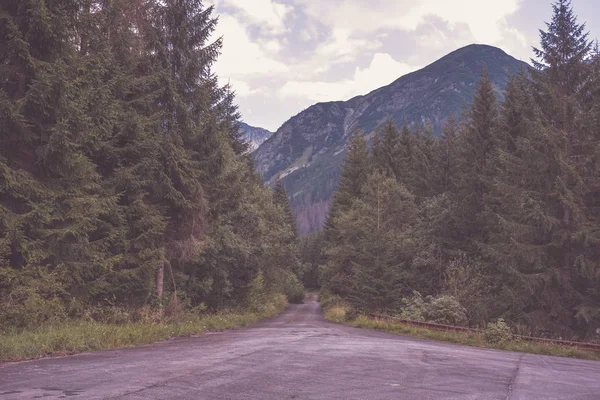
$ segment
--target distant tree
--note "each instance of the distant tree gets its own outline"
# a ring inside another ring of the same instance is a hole
[[[296,218],[294,213],[289,203],[289,197],[285,189],[282,179],[278,176],[273,192],[273,202],[277,205],[282,209],[286,216],[286,220],[292,232],[297,233],[296,222]]]
[[[343,295],[356,307],[365,311],[396,311],[403,294],[410,293],[410,266],[412,241],[411,233],[417,218],[417,214],[413,196],[393,178],[387,177],[380,172],[376,172],[369,176],[361,197],[353,202],[352,207],[346,212],[337,216],[336,225],[339,229],[339,241],[329,250],[328,266],[332,274],[329,287],[335,293]]]
[[[535,68],[532,72],[538,98],[538,102],[542,107],[546,119],[559,129],[564,129],[567,134],[572,135],[576,115],[578,111],[577,100],[577,95],[587,79],[587,70],[586,65],[591,53],[593,43],[588,39],[585,24],[579,24],[569,0],[558,0],[553,6],[553,14],[551,22],[546,23],[547,31],[540,30],[540,47],[533,49],[537,59],[531,59]]]
[[[324,242],[322,250],[325,256],[331,248],[338,245],[340,232],[337,226],[337,217],[347,212],[352,205],[353,201],[361,196],[362,189],[367,181],[371,161],[370,160],[366,142],[361,131],[356,131],[350,138],[348,144],[348,148],[343,162],[341,175],[338,187],[335,193],[324,228]],[[329,266],[324,266],[322,276],[324,286],[337,284],[333,277],[337,272]],[[349,265],[340,266],[335,264],[334,269],[340,267],[344,269],[345,273],[349,273]],[[342,283],[339,287],[343,287]]]
[[[486,212],[485,197],[488,190],[490,165],[489,161],[497,145],[498,110],[493,85],[487,72],[484,71],[478,87],[475,94],[472,106],[468,112],[467,117],[460,136],[460,144],[458,148],[458,168],[454,180],[454,191],[451,195],[454,206],[454,218],[456,222],[458,240],[463,250],[472,253],[477,253],[478,243],[486,242],[486,226],[490,223],[486,219]]]
[[[329,214],[324,227],[325,233],[325,240],[329,240],[329,236],[334,235],[334,223],[335,215],[340,212],[345,212],[351,205],[353,200],[359,197],[363,186],[367,179],[370,164],[369,153],[367,148],[367,144],[361,131],[357,130],[350,138],[348,142],[348,146],[342,166],[341,176],[329,210]]]
[[[399,162],[400,161],[399,154],[400,149],[399,144],[400,137],[397,129],[391,120],[387,120],[381,129],[377,132],[372,151],[372,159],[375,167],[388,176],[395,177],[401,172]]]

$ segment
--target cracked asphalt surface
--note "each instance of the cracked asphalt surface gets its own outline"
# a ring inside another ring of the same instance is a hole
[[[293,305],[280,316],[245,329],[207,334],[132,348],[13,363],[0,364],[0,399],[330,399],[593,399],[600,400],[600,362],[506,352],[441,343],[336,325],[325,321],[315,299],[300,305]]]

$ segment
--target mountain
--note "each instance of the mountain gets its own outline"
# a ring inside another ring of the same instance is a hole
[[[254,151],[266,140],[273,135],[273,133],[265,129],[258,127],[254,127],[247,124],[241,121],[240,125],[240,129],[242,133],[242,137],[249,145],[250,152]]]
[[[527,64],[512,57],[500,49],[485,45],[470,45],[453,52],[424,68],[401,77],[389,85],[377,89],[366,95],[355,97],[347,101],[335,101],[315,104],[288,120],[265,142],[254,153],[257,168],[267,182],[272,183],[277,175],[281,174],[286,188],[291,197],[291,203],[297,216],[299,229],[304,235],[321,227],[326,217],[330,201],[338,181],[341,162],[348,137],[357,129],[361,129],[368,135],[380,124],[390,117],[399,126],[406,123],[410,125],[430,123],[435,134],[440,134],[447,119],[452,115],[459,117],[471,102],[483,70],[487,68],[500,100],[511,74],[530,68]]]

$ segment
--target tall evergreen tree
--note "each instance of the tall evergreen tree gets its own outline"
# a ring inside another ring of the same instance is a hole
[[[361,131],[356,131],[350,138],[347,151],[342,166],[342,171],[339,184],[333,199],[326,222],[324,229],[324,240],[323,251],[326,255],[331,248],[337,244],[339,239],[339,231],[336,225],[336,218],[349,210],[353,201],[361,196],[361,192],[364,185],[367,181],[370,165],[369,155],[366,142]],[[349,274],[351,269],[348,263],[325,266],[322,276],[324,286],[331,285],[337,285],[344,288],[345,283],[334,281],[334,275],[339,273],[344,274]]]
[[[578,111],[577,98],[578,93],[587,79],[586,64],[591,52],[593,43],[588,39],[588,34],[585,30],[585,24],[579,24],[572,8],[570,0],[558,0],[553,6],[553,14],[551,22],[546,23],[547,31],[540,30],[540,47],[533,49],[537,59],[531,59],[535,68],[532,73],[536,87],[536,93],[538,97],[538,104],[543,105],[544,116],[551,124],[559,129],[564,129],[567,134],[573,135],[575,117]]]
[[[292,232],[297,233],[296,222],[296,218],[292,209],[289,203],[289,198],[287,192],[284,187],[282,179],[278,176],[273,192],[273,199],[276,205],[278,205],[282,209],[286,216],[286,220]]]
[[[373,145],[372,154],[372,161],[375,167],[388,176],[395,177],[400,173],[399,156],[400,147],[399,146],[399,133],[392,121],[388,119],[376,135],[376,139]]]
[[[365,182],[369,172],[370,160],[366,142],[361,131],[358,130],[349,138],[347,151],[342,166],[342,170],[340,180],[330,207],[328,217],[325,224],[325,228],[326,241],[330,235],[334,235],[334,223],[335,215],[348,209],[354,199],[360,196],[361,190]]]
[[[411,293],[414,279],[410,274],[411,251],[413,244],[411,234],[417,218],[417,213],[413,196],[392,177],[388,177],[377,171],[368,177],[361,198],[355,199],[350,209],[337,217],[336,224],[339,230],[339,241],[330,249],[328,262],[331,269],[338,272],[332,276],[329,286],[336,293],[344,295],[354,306],[363,311],[377,311],[396,312],[404,295]],[[344,273],[342,269],[336,266],[350,265],[350,273]]]
[[[463,243],[465,251],[476,252],[478,244],[486,241],[486,226],[488,222],[485,218],[485,198],[489,177],[489,167],[488,163],[497,145],[498,110],[493,85],[486,70],[484,71],[465,122],[463,131],[460,136],[459,165],[455,181],[455,191],[452,195],[455,209],[454,214],[458,229],[459,241]]]
[[[537,108],[522,100],[526,95],[507,97],[503,119],[513,125],[511,129],[514,147],[509,146],[499,154],[494,182],[496,195],[500,200],[493,205],[497,209],[498,231],[492,235],[490,254],[502,271],[500,279],[504,283],[503,303],[507,305],[512,320],[521,321],[535,328],[543,327],[563,336],[571,336],[574,331],[588,331],[597,324],[597,292],[589,289],[596,285],[597,257],[595,223],[585,204],[586,193],[585,170],[581,168],[583,136],[579,126],[584,108],[579,93],[587,79],[585,75],[589,47],[583,25],[577,23],[569,2],[560,1],[554,5],[554,15],[547,32],[541,31],[541,49],[535,51],[539,58],[533,76],[533,95],[536,99]]]
[[[34,325],[51,318],[77,317],[92,307],[136,307],[177,294],[186,306],[205,304],[213,308],[246,302],[253,279],[263,277],[263,290],[280,291],[296,278],[291,271],[299,271],[295,235],[282,208],[274,204],[271,193],[263,184],[239,138],[238,115],[230,87],[220,87],[211,67],[219,53],[221,40],[209,41],[216,24],[211,9],[198,0],[159,1],[93,0],[83,2],[68,0],[25,2],[9,0],[0,6],[0,29],[3,35],[0,106],[0,324]]]

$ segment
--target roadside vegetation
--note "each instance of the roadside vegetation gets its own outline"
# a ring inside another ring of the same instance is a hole
[[[284,309],[283,293],[290,302],[302,302],[303,290],[295,222],[284,186],[279,182],[272,191],[257,173],[247,144],[242,138],[233,89],[219,84],[211,68],[218,58],[223,41],[212,36],[218,22],[212,8],[198,1],[121,0],[39,1],[5,0],[0,7],[0,30],[4,33],[0,87],[0,359],[11,360],[135,345],[212,330],[243,326]]]
[[[287,306],[286,296],[274,294],[261,305],[245,308],[226,310],[211,314],[201,310],[182,311],[170,310],[163,313],[151,308],[145,308],[129,313],[122,311],[116,311],[112,322],[104,322],[76,320],[58,324],[47,324],[28,331],[8,330],[0,333],[0,361],[14,361],[100,350],[122,348],[151,343],[177,337],[195,335],[215,331],[245,327],[261,319],[274,316],[282,312]]]
[[[351,307],[344,303],[339,297],[326,294],[320,296],[320,302],[325,311],[325,318],[332,322],[359,328],[373,330],[419,338],[477,347],[544,355],[566,357],[600,361],[600,352],[581,350],[571,347],[541,343],[536,343],[513,340],[510,328],[501,320],[489,324],[483,332],[459,332],[441,331],[412,326],[404,323],[372,318],[366,315],[354,313]]]
[[[349,139],[340,178],[323,231],[304,244],[305,257],[318,272],[321,286],[344,300],[352,315],[377,313],[458,326],[483,328],[500,320],[519,335],[600,343],[600,46],[595,46],[567,0],[554,2],[552,19],[540,33],[540,45],[534,52],[533,68],[511,78],[501,99],[485,70],[470,107],[458,120],[448,119],[442,137],[436,138],[428,126],[409,125],[399,126],[392,119],[381,125],[370,141],[359,131]],[[510,342],[510,346],[530,347]]]

